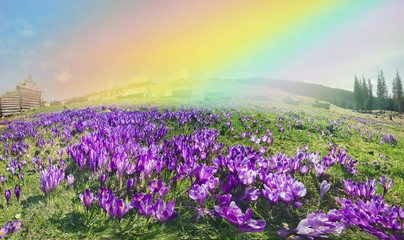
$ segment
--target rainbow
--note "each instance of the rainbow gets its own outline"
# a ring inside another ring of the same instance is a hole
[[[328,41],[343,33],[344,29],[357,19],[366,16],[367,12],[376,11],[382,1],[368,0],[313,0],[303,1],[281,0],[242,0],[222,1],[212,0],[194,1],[178,0],[170,1],[129,1],[117,3],[110,1],[96,3],[89,1],[79,6],[68,7],[61,20],[48,27],[54,31],[50,34],[58,46],[50,50],[43,50],[47,59],[55,65],[43,63],[42,71],[49,71],[49,77],[56,77],[58,70],[68,72],[72,79],[68,82],[56,82],[52,79],[50,86],[66,93],[89,92],[112,86],[121,82],[142,80],[163,81],[181,79],[236,78],[251,77],[272,77],[286,71],[291,71],[290,66],[299,67],[299,62],[307,59],[318,46],[326,46]],[[80,91],[76,90],[79,83]]]

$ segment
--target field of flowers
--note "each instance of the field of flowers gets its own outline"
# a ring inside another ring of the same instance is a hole
[[[15,239],[259,239],[310,239],[326,237],[333,239],[404,239],[404,180],[403,125],[362,118],[358,115],[343,115],[328,111],[275,108],[264,105],[213,105],[112,105],[58,110],[12,119],[4,119],[0,124],[0,179],[1,183],[0,218],[0,238]]]

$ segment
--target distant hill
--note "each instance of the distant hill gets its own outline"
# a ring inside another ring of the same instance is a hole
[[[353,92],[345,90],[328,87],[318,84],[300,82],[283,80],[267,79],[255,78],[251,79],[240,80],[251,84],[255,84],[265,86],[282,90],[290,93],[296,95],[311,97],[324,101],[330,102],[330,103],[340,107],[345,108],[352,109],[354,102],[354,97]]]
[[[137,83],[122,87],[100,92],[92,93],[82,97],[78,97],[67,100],[67,103],[88,101],[109,100],[118,100],[136,98],[178,98],[215,101],[234,99],[245,100],[258,100],[281,101],[291,101],[290,96],[295,95],[315,98],[322,101],[326,101],[339,107],[352,109],[354,100],[353,96],[353,92],[345,90],[332,88],[316,84],[291,81],[262,78],[248,78],[244,79],[184,79],[176,81],[164,82],[154,82],[150,81]]]

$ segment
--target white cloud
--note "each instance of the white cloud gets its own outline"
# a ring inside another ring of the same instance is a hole
[[[45,61],[40,61],[40,62],[39,64],[42,69],[45,69],[50,68],[55,66],[56,64],[55,62]]]
[[[7,28],[11,28],[15,29],[16,33],[23,37],[31,37],[36,35],[36,32],[33,27],[29,22],[24,19],[20,18],[16,18],[18,19],[9,20],[4,22],[3,25]]]
[[[54,76],[56,80],[56,81],[61,82],[66,82],[73,78],[73,76],[68,69],[66,69],[56,72],[54,72]]]
[[[44,47],[52,48],[53,47],[57,45],[54,41],[50,39],[46,39],[46,40],[42,42],[44,43],[42,43]]]
[[[36,32],[30,27],[26,27],[28,28],[24,28],[23,30],[18,30],[18,32],[19,32],[21,36],[26,37],[31,37],[36,35]]]

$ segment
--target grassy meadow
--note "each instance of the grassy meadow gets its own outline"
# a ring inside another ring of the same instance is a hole
[[[23,223],[22,229],[7,233],[4,239],[307,239],[327,236],[331,239],[376,239],[381,236],[403,237],[401,212],[399,208],[404,206],[404,121],[397,115],[391,121],[387,115],[361,114],[332,106],[329,111],[306,105],[296,106],[271,102],[250,101],[249,103],[231,102],[221,104],[201,102],[183,103],[178,101],[130,102],[106,102],[46,107],[11,117],[1,119],[0,174],[6,180],[1,186],[0,207],[0,228],[17,219]],[[326,214],[333,209],[339,210],[338,220],[329,218],[327,229],[312,225],[298,230],[299,223],[318,210]],[[342,206],[343,199],[351,199],[354,206],[373,201],[378,201],[390,206],[388,210],[374,210],[372,217],[363,208],[357,218],[348,214],[348,206]],[[349,192],[342,182],[349,179],[359,184],[358,191]],[[383,176],[394,181],[394,185],[380,184]],[[369,189],[365,185],[369,178],[378,182]],[[108,191],[115,196],[104,201],[101,196]],[[6,189],[11,191],[9,207],[5,196]],[[18,203],[14,189],[19,186],[21,190]],[[70,188],[67,181],[69,175],[75,176]],[[330,185],[329,191],[324,191],[323,181]],[[85,200],[96,198],[88,207]],[[172,200],[175,204],[172,210],[168,205]],[[303,166],[311,168],[304,174]],[[93,196],[85,195],[86,188]],[[146,195],[150,196],[151,203],[146,201]],[[53,170],[56,175],[46,177]],[[82,201],[79,194],[85,194]]]

